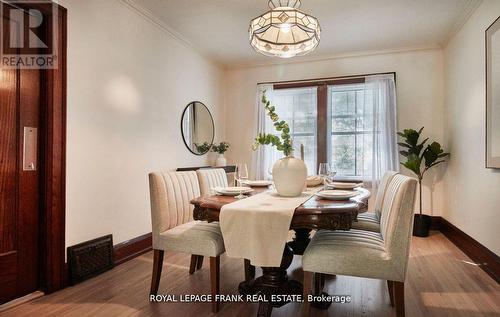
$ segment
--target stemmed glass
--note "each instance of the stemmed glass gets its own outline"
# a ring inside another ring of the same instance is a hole
[[[242,187],[243,185],[243,181],[248,179],[248,171],[247,164],[236,164],[235,175],[235,179],[238,184],[239,182],[239,186]],[[242,190],[240,190],[239,196],[235,196],[236,199],[242,199],[247,197],[244,195]]]
[[[322,177],[323,181],[323,184],[326,185],[326,179],[329,173],[330,169],[330,164],[328,163],[320,163],[319,166],[318,171],[318,175]]]
[[[323,179],[323,184],[326,186],[333,182],[333,177],[334,177],[336,173],[330,164],[331,163],[320,163],[318,171],[318,175],[322,177]]]

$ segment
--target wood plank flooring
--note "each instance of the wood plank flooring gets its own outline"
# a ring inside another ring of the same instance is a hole
[[[256,316],[257,304],[249,303],[224,303],[217,315],[211,313],[211,303],[149,303],[148,296],[152,265],[152,251],[95,278],[74,286],[0,313],[1,317],[8,316],[25,317],[32,316],[103,316],[223,316]],[[432,316],[469,317],[475,316],[500,317],[500,286],[441,234],[436,232],[428,238],[413,238],[408,277],[406,284],[406,317]],[[348,304],[333,304],[328,311],[311,310],[311,316],[336,316],[340,317],[371,316],[396,316],[390,304],[385,281],[339,276],[333,279],[327,279],[326,286],[329,294],[351,295],[353,301]],[[203,268],[192,275],[188,275],[190,256],[185,254],[165,253],[163,273],[160,285],[159,294],[209,294],[210,290],[208,261],[205,261]],[[237,294],[237,285],[244,278],[243,261],[222,256],[221,261],[221,293],[226,294]],[[302,315],[301,304],[289,304],[281,308],[273,310],[273,317],[298,316]],[[301,280],[300,257],[296,256],[289,272],[297,279]]]

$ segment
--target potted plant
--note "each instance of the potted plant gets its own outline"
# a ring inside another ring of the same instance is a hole
[[[196,143],[194,143],[195,148],[198,154],[206,154],[210,149],[212,145],[211,144],[207,142],[204,142],[200,144]]]
[[[413,236],[428,237],[432,219],[431,216],[422,214],[422,181],[426,172],[432,167],[444,162],[449,153],[445,153],[441,146],[438,142],[433,142],[425,146],[429,138],[427,138],[420,143],[418,142],[424,127],[423,127],[417,131],[413,129],[406,129],[402,132],[398,132],[398,135],[402,137],[404,142],[397,143],[399,146],[403,148],[399,153],[406,158],[406,161],[401,163],[405,167],[415,173],[418,179],[419,197],[419,215],[415,215],[413,231]]]
[[[227,161],[225,157],[224,158],[224,153],[230,148],[230,144],[226,142],[221,142],[217,145],[213,145],[212,148],[212,152],[215,152],[219,154],[216,160],[215,165],[217,167],[227,166]]]
[[[273,167],[272,172],[274,184],[279,195],[289,197],[299,196],[302,192],[304,188],[307,175],[307,168],[305,164],[302,160],[293,157],[293,149],[289,125],[283,120],[280,121],[279,117],[275,111],[275,107],[271,105],[264,92],[262,99],[267,114],[270,118],[275,128],[279,135],[269,134],[265,133],[256,135],[253,151],[262,145],[268,145],[275,146],[279,152],[283,152],[285,157],[277,161]]]

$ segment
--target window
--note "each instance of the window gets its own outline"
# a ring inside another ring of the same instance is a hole
[[[298,158],[301,154],[297,152],[301,144],[304,144],[305,153],[304,157],[309,173],[313,174],[316,169],[317,161],[317,91],[316,87],[311,87],[307,88],[300,88],[275,90],[273,94],[272,101],[281,120],[285,120],[290,126],[292,140],[295,151],[294,155]],[[266,123],[266,131],[275,131],[271,121],[269,119]],[[280,158],[282,155],[274,151],[273,160],[274,161]]]
[[[316,174],[318,164],[322,162],[332,163],[340,179],[360,179],[376,183],[386,170],[398,170],[399,166],[397,147],[396,124],[395,73],[384,74],[294,83],[264,84],[259,87],[261,93],[268,89],[270,99],[281,119],[289,122],[296,158],[300,155],[297,151],[302,143],[305,148],[305,160],[309,174]],[[269,150],[272,154],[260,154],[261,158],[257,160],[258,171],[267,171],[270,167],[282,155],[275,150]],[[275,131],[269,119],[266,119],[265,130],[268,133]],[[260,111],[260,119],[266,115]]]
[[[359,177],[363,175],[369,176],[370,172],[373,140],[372,136],[373,132],[373,91],[367,88],[365,84],[349,84],[345,85],[332,85],[328,86],[328,116],[330,119],[328,123],[328,130],[329,140],[327,161],[332,163],[338,174],[349,177]]]

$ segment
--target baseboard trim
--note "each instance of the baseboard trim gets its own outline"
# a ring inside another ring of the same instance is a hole
[[[500,257],[473,238],[442,217],[433,217],[431,229],[438,230],[460,249],[484,271],[500,285]]]
[[[132,259],[147,252],[152,250],[152,233],[148,233],[132,239],[115,245],[113,249],[114,249],[114,261],[115,265],[119,265]]]

